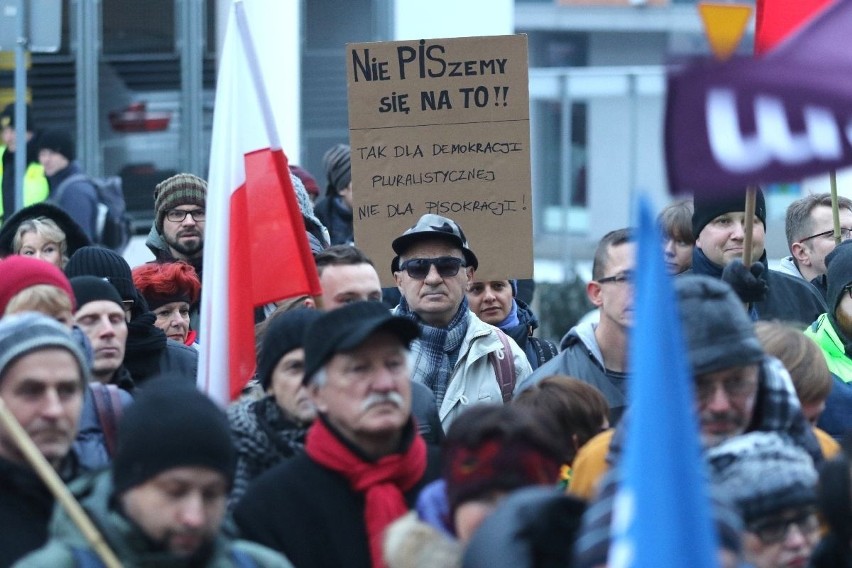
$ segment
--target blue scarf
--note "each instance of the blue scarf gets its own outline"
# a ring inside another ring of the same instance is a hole
[[[411,309],[403,296],[396,310],[398,315],[410,318],[417,323],[421,333],[420,338],[412,343],[412,379],[429,387],[435,395],[436,405],[439,409],[452,377],[453,370],[458,359],[462,342],[467,331],[469,309],[467,299],[463,296],[458,311],[446,327],[434,327],[427,324]]]
[[[513,297],[512,303],[512,307],[506,318],[497,324],[495,326],[499,328],[504,331],[509,328],[515,327],[521,324],[518,315],[518,307],[517,303]]]

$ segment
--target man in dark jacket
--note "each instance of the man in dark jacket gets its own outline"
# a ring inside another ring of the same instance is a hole
[[[756,195],[755,216],[752,231],[752,252],[753,264],[746,269],[742,263],[745,234],[745,203],[743,194],[731,197],[695,196],[693,223],[693,234],[696,238],[692,269],[694,273],[723,279],[732,286],[744,303],[748,304],[752,320],[779,320],[799,323],[806,325],[826,311],[825,303],[817,290],[805,280],[776,271],[769,271],[764,245],[765,236],[766,208],[762,191],[758,190]]]
[[[519,391],[545,378],[557,374],[575,377],[599,389],[606,398],[610,408],[610,424],[616,425],[627,405],[627,341],[629,330],[633,323],[633,292],[632,275],[635,264],[635,247],[628,229],[620,229],[604,235],[597,246],[592,269],[592,279],[587,285],[587,294],[592,303],[600,309],[599,323],[581,323],[570,329],[562,344],[562,352],[539,368],[519,385]]]
[[[28,313],[3,317],[0,321],[0,397],[9,412],[14,416],[42,454],[65,482],[78,475],[77,459],[71,450],[76,435],[83,401],[83,391],[89,379],[89,372],[83,356],[68,330],[52,319],[40,314]],[[44,544],[54,501],[53,495],[32,468],[10,433],[0,426],[0,550],[0,566],[9,566],[22,556]]]
[[[418,328],[410,319],[392,316],[380,302],[357,302],[325,314],[305,329],[305,379],[320,415],[307,434],[306,453],[273,468],[255,481],[235,510],[235,519],[245,537],[283,552],[296,566],[365,568],[382,565],[381,548],[383,533],[390,523],[404,514],[411,507],[420,487],[437,476],[436,464],[426,456],[430,452],[415,428],[411,416],[410,376],[407,361],[409,343],[418,335]]]
[[[175,341],[169,341],[163,331],[154,326],[156,318],[149,310],[145,300],[133,285],[131,270],[126,260],[114,251],[103,247],[87,246],[80,249],[72,255],[64,269],[69,278],[76,276],[89,275],[105,279],[119,292],[127,319],[128,333],[124,361],[124,365],[137,385],[159,375],[178,377],[194,382],[197,374],[198,351]]]
[[[50,188],[50,200],[70,216],[83,230],[91,242],[98,242],[98,198],[96,188],[82,169],[79,163],[75,161],[75,150],[73,141],[69,133],[63,130],[45,130],[38,139],[38,159],[44,169]]]

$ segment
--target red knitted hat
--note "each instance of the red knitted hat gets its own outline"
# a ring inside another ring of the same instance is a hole
[[[68,279],[61,270],[51,263],[36,258],[20,255],[12,255],[0,261],[0,318],[4,314],[9,301],[17,294],[28,287],[41,284],[55,286],[68,294],[72,305],[72,311],[76,311],[76,304],[75,297]]]

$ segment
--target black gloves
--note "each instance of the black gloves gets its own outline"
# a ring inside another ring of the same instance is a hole
[[[755,262],[746,268],[741,260],[735,259],[728,264],[724,269],[722,275],[722,280],[726,282],[732,287],[739,297],[745,303],[751,303],[760,301],[764,299],[768,290],[768,285],[766,281],[766,267],[760,262]]]

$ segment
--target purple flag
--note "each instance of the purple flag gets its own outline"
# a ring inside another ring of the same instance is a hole
[[[740,190],[746,185],[772,182],[797,181],[805,177],[852,164],[852,51],[841,47],[852,29],[852,0],[840,0],[822,13],[809,25],[761,59],[738,58],[725,63],[705,61],[672,70],[669,74],[665,131],[665,141],[670,189],[675,193]]]

